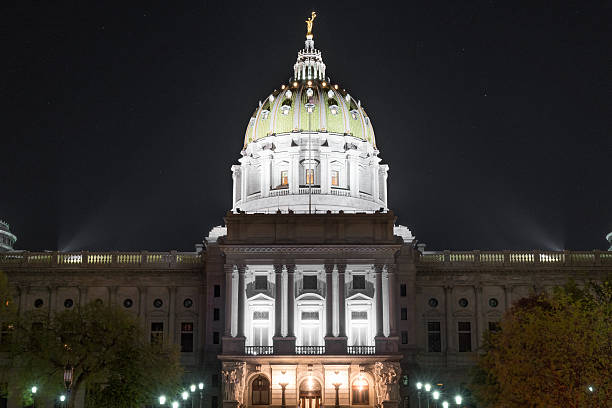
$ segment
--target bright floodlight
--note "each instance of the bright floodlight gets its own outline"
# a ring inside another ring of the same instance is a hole
[[[166,401],[166,397],[163,395],[159,397],[159,404],[161,405],[165,405]]]
[[[594,392],[594,387],[590,385],[587,387],[587,388],[589,392],[592,392],[590,393]]]
[[[202,382],[201,381],[198,385],[199,390],[203,390],[204,386],[204,383]]]
[[[439,391],[433,391],[432,396],[433,394],[433,399],[436,400],[440,397],[440,395]]]
[[[421,390],[423,386],[424,385],[420,382],[417,382],[416,384],[416,388],[419,390]]]
[[[32,394],[36,394],[37,390],[37,386],[32,386],[31,389]]]
[[[187,391],[183,391],[181,394],[181,396],[183,400],[187,400],[189,396],[189,393]]]
[[[444,408],[449,408],[449,403],[447,401],[443,401],[442,405],[443,407]]]
[[[431,384],[427,383],[423,386],[425,387],[425,391],[428,392],[431,390]]]
[[[60,397],[60,401],[63,402],[66,400],[66,396],[65,395],[61,395]]]
[[[460,405],[462,402],[462,397],[460,395],[456,395],[458,396],[455,396],[455,401],[457,405]]]
[[[173,401],[172,404],[172,408],[177,408],[179,407],[179,403],[177,401]]]
[[[196,390],[196,385],[194,384],[193,383],[190,387],[190,391],[193,392],[197,391]]]

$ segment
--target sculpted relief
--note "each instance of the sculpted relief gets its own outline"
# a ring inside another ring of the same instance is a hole
[[[231,363],[224,363],[222,373],[224,389],[224,401],[234,401],[238,402],[238,406],[243,406],[243,399],[247,374],[246,369],[246,363],[242,362],[235,362]]]
[[[373,368],[373,372],[376,383],[375,385],[378,405],[382,405],[383,401],[398,401],[399,393],[398,383],[401,372],[400,364],[396,362],[376,362]]]

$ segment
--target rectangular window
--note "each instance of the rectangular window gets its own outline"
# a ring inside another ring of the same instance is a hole
[[[252,331],[253,331],[253,335],[252,346],[269,346],[268,326],[266,325],[264,326],[253,326]]]
[[[471,322],[458,322],[458,340],[459,352],[471,352]]]
[[[159,344],[163,343],[164,330],[164,326],[163,322],[152,322],[151,325],[151,331],[150,335],[151,343],[156,344],[154,343]]]
[[[353,278],[353,289],[365,289],[366,287],[365,279],[365,275],[354,275]]]
[[[427,322],[427,328],[428,348],[428,352],[441,352],[441,329],[440,322],[435,321],[433,322]]]
[[[368,326],[363,324],[359,324],[357,325],[352,325],[351,330],[351,345],[356,346],[364,346],[368,345]]]
[[[220,336],[219,332],[215,331],[214,333],[213,331],[213,344],[219,344]]]
[[[407,295],[407,289],[406,284],[400,284],[400,296],[402,297],[406,297]]]
[[[306,172],[306,184],[314,184],[314,169],[307,169]]]
[[[497,332],[501,330],[499,322],[489,322],[488,325],[489,331],[493,332]]]
[[[339,172],[335,170],[332,170],[331,173],[331,185],[336,187],[339,186]]]
[[[218,308],[214,308],[213,311],[213,320],[216,321],[220,320],[220,309]]]
[[[267,311],[254,311],[253,314],[253,320],[269,320],[269,312]]]
[[[319,321],[319,312],[316,311],[312,312],[307,312],[305,311],[301,313],[301,320]]]
[[[408,342],[408,332],[406,331],[402,331],[401,334],[401,343],[403,344],[407,344]]]
[[[214,285],[214,297],[220,297],[221,290],[220,285]]]
[[[303,326],[301,330],[302,330],[302,346],[315,346],[319,345],[319,325],[315,326]]]
[[[317,288],[317,276],[315,275],[304,275],[303,278],[303,289],[306,290],[316,290]]]
[[[193,322],[182,322],[181,325],[181,352],[193,352]]]
[[[255,278],[255,290],[267,290],[268,288],[268,283],[267,276],[265,275],[256,275]]]
[[[352,311],[351,314],[351,319],[354,320],[367,320],[368,318],[368,316],[367,311]]]
[[[283,170],[282,172],[281,170],[281,174],[280,178],[281,180],[281,185],[283,186],[287,186],[288,184],[288,172],[287,170]]]
[[[407,308],[401,308],[401,320],[407,320]]]

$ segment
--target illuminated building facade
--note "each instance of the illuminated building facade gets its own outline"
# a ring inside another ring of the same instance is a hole
[[[305,44],[293,68],[294,78],[276,89],[261,102],[248,122],[239,164],[232,166],[233,193],[232,210],[225,215],[225,226],[213,228],[195,252],[41,252],[13,251],[14,238],[0,255],[0,268],[8,274],[20,309],[63,310],[97,300],[124,308],[136,316],[153,338],[179,344],[188,381],[205,381],[205,407],[298,406],[312,408],[321,406],[416,407],[415,381],[439,382],[442,393],[456,394],[467,381],[485,330],[493,329],[512,303],[532,292],[547,290],[572,278],[579,283],[602,278],[612,271],[612,251],[423,251],[408,228],[397,224],[387,200],[387,166],[381,163],[372,124],[360,101],[326,75],[327,68],[312,39],[312,16]],[[0,222],[0,237],[12,235]],[[10,334],[4,330],[0,332],[0,342]]]

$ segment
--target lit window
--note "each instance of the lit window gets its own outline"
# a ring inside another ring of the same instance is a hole
[[[352,405],[369,405],[369,384],[364,378],[360,376],[360,377],[356,379],[353,383],[352,388]]]
[[[268,329],[270,324],[269,319],[270,316],[269,311],[254,311],[253,314],[252,337],[252,346],[269,346],[269,331]]]
[[[307,169],[306,172],[306,184],[314,184],[314,170],[312,169]]]
[[[280,178],[281,182],[280,184],[283,186],[287,186],[288,184],[288,172],[287,170],[283,170],[282,172],[281,170],[281,174]]]
[[[182,322],[181,325],[181,352],[193,352],[193,322]]]
[[[331,185],[334,186],[338,186],[339,184],[339,171],[333,170],[332,169],[331,176]]]

